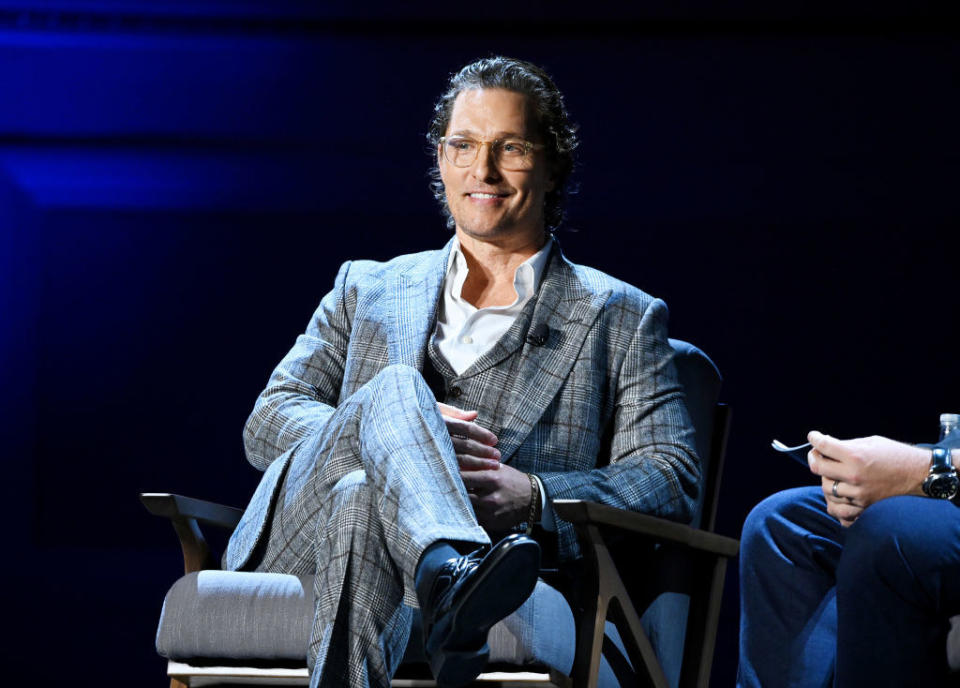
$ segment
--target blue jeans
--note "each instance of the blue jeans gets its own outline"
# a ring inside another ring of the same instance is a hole
[[[950,679],[945,650],[950,617],[960,613],[960,510],[949,502],[920,497],[894,497],[871,505],[848,530],[827,514],[825,502],[818,486],[782,491],[759,503],[749,515],[743,529],[740,559],[741,615],[739,686],[888,686],[945,685]]]

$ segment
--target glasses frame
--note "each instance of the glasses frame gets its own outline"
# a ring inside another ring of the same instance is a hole
[[[545,144],[539,143],[534,143],[518,137],[514,138],[509,137],[489,140],[460,135],[444,136],[439,139],[440,155],[450,164],[459,169],[464,169],[469,167],[475,163],[479,156],[482,145],[489,145],[491,149],[491,154],[495,150],[494,145],[505,141],[513,141],[524,144],[524,161],[532,151],[538,151],[545,148]],[[452,139],[463,139],[474,142],[478,144],[473,157],[470,161],[462,165],[456,163],[449,158],[446,153],[445,146],[446,142]],[[494,160],[498,166],[502,166],[502,159],[494,153]],[[528,169],[528,167],[516,168],[517,171]]]

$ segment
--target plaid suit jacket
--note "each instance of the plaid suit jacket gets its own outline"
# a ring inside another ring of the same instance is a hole
[[[548,498],[581,498],[679,520],[690,520],[699,488],[699,463],[694,448],[692,430],[667,337],[667,309],[665,303],[599,271],[569,263],[555,242],[538,292],[499,341],[458,378],[458,385],[469,389],[464,407],[479,410],[478,422],[497,434],[503,462],[541,477]],[[288,463],[307,438],[321,431],[334,408],[389,364],[403,364],[422,370],[444,280],[451,243],[445,249],[401,256],[388,262],[354,261],[341,266],[333,289],[323,299],[305,331],[274,371],[244,428],[247,460],[266,472],[228,546],[224,564],[231,569],[242,568],[261,537]],[[560,561],[576,558],[578,550],[572,526],[558,521],[558,545]],[[550,330],[546,343],[537,347],[525,340],[532,323],[545,323]]]

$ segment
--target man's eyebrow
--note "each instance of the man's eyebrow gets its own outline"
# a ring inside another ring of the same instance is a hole
[[[496,133],[493,137],[494,140],[512,138],[527,139],[525,135],[510,131],[501,131]],[[464,129],[453,131],[447,136],[461,136],[479,139],[484,137],[472,130]]]

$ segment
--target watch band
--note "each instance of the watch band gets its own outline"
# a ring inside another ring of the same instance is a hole
[[[932,450],[930,473],[945,473],[953,470],[952,457],[951,450],[941,447],[934,447]]]

